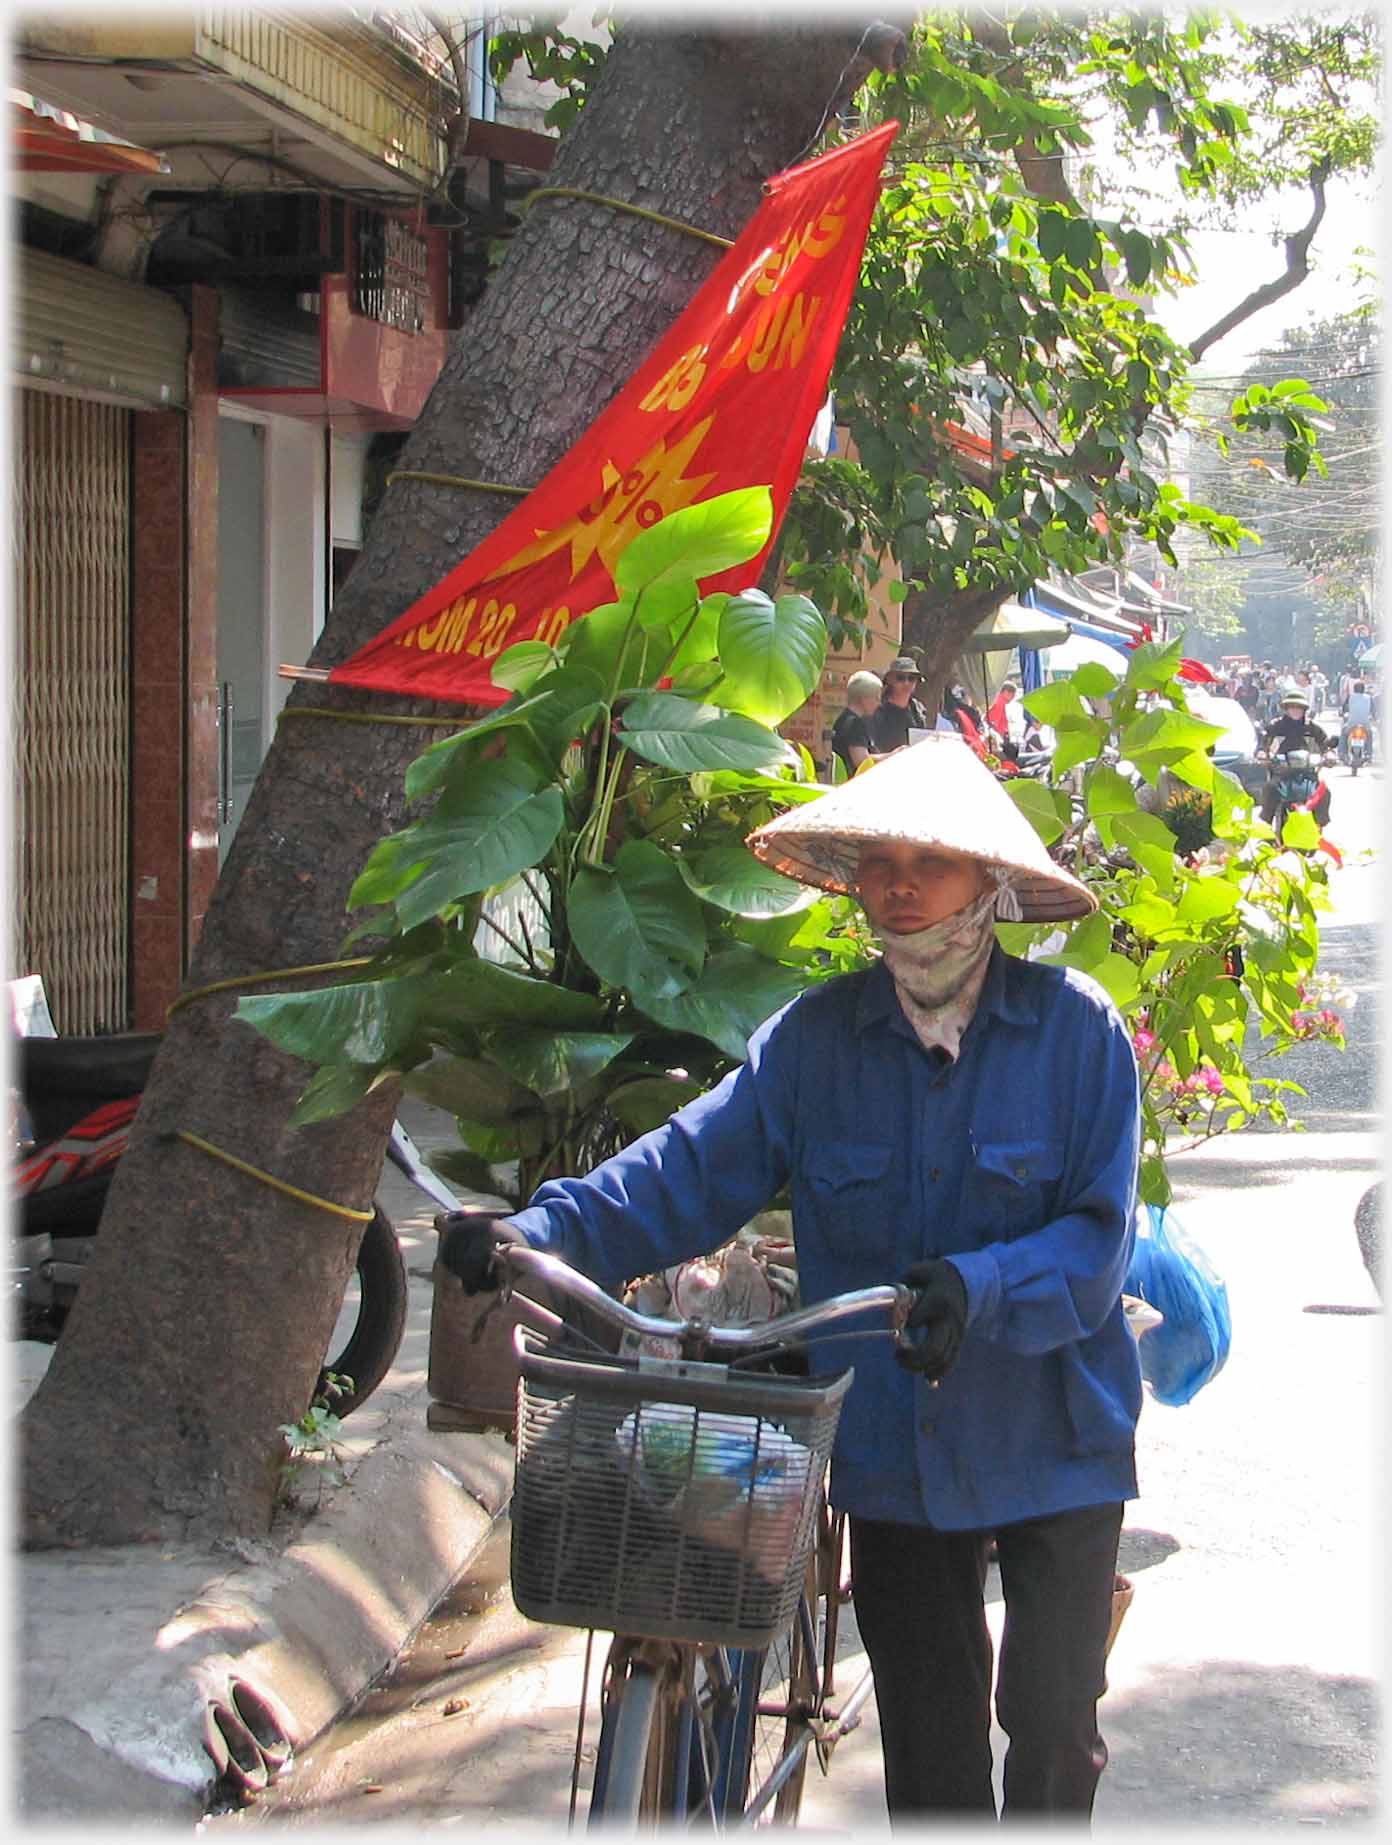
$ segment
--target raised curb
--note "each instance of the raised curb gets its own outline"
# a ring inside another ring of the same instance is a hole
[[[372,1447],[284,1550],[267,1541],[219,1551],[142,1546],[22,1555],[12,1576],[16,1607],[22,1612],[15,1691],[14,1762],[18,1815],[23,1821],[196,1820],[206,1812],[217,1777],[203,1738],[206,1714],[240,1680],[274,1709],[291,1747],[299,1750],[357,1699],[394,1659],[480,1548],[511,1494],[512,1450],[501,1436],[431,1432],[426,1426],[427,1389],[400,1395]]]

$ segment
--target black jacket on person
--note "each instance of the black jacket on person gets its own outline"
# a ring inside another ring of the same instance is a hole
[[[916,698],[911,697],[905,707],[899,707],[884,699],[869,721],[869,726],[873,750],[879,755],[907,745],[909,728],[928,730],[934,728],[925,708]]]
[[[868,752],[872,751],[871,728],[874,716],[866,717],[854,711],[848,706],[841,711],[832,728],[831,741],[834,754],[840,758],[848,776],[854,774],[858,765],[852,762],[849,753],[851,746],[860,746]]]
[[[1328,748],[1330,741],[1322,729],[1305,718],[1293,718],[1283,714],[1263,729],[1260,747],[1270,754],[1285,754],[1293,750],[1309,750],[1322,751]]]

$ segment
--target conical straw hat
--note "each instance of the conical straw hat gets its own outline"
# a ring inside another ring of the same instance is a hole
[[[1062,921],[1086,916],[1097,908],[1097,899],[1083,883],[1052,862],[1032,825],[973,751],[958,737],[937,732],[867,768],[830,793],[795,807],[750,834],[746,843],[759,859],[789,877],[831,891],[854,895],[861,846],[871,841],[896,840],[970,858],[1008,872],[1024,921]]]

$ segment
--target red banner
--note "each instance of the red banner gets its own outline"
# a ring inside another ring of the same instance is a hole
[[[763,204],[701,290],[615,399],[527,498],[443,580],[329,676],[332,682],[479,705],[501,705],[510,694],[491,683],[492,663],[505,648],[526,639],[556,642],[572,621],[615,598],[612,568],[635,534],[682,507],[737,488],[766,484],[772,489],[775,533],[803,461],[809,432],[820,407],[856,280],[886,150],[898,127],[891,124],[769,180]],[[737,590],[756,582],[765,554],[704,581],[703,590]]]

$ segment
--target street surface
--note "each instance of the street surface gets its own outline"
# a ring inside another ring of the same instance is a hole
[[[1176,1213],[1226,1279],[1235,1333],[1227,1368],[1189,1405],[1172,1409],[1148,1399],[1137,1436],[1142,1497],[1128,1507],[1119,1563],[1136,1591],[1111,1657],[1101,1724],[1112,1755],[1098,1795],[1093,1831],[1103,1837],[1127,1828],[1375,1824],[1385,1548],[1381,1540],[1383,1351],[1381,1307],[1353,1237],[1353,1208],[1381,1169],[1377,1068],[1382,863],[1357,863],[1362,849],[1383,846],[1382,771],[1331,769],[1331,834],[1348,862],[1331,880],[1336,909],[1324,922],[1325,964],[1358,992],[1345,1055],[1327,1046],[1301,1049],[1268,1070],[1306,1084],[1305,1133],[1247,1132],[1175,1161]],[[509,1602],[504,1520],[471,1576],[435,1614],[389,1680],[316,1742],[253,1807],[209,1819],[206,1830],[268,1825],[457,1826],[468,1831],[565,1825],[586,1636],[527,1623]],[[802,1824],[825,1833],[873,1832],[886,1824],[873,1700],[862,1727],[838,1747],[829,1779],[809,1772]],[[844,1687],[854,1683],[861,1660],[853,1623],[845,1637]],[[586,1738],[581,1817],[596,1726],[592,1715]],[[989,1614],[998,1637],[1001,1608],[993,1570]],[[592,1713],[601,1657],[599,1642],[589,1684]]]

